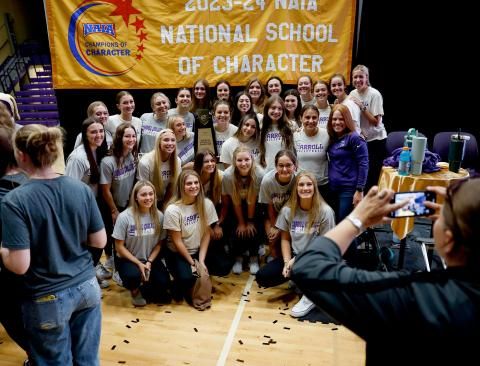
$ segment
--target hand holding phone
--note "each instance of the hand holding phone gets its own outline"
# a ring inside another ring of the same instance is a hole
[[[407,204],[401,208],[390,213],[388,217],[395,218],[413,217],[424,216],[428,216],[434,214],[435,210],[431,208],[425,207],[425,201],[436,202],[436,196],[435,192],[431,191],[414,191],[412,192],[399,192],[395,194],[391,202],[394,203],[399,203],[403,201],[408,200]]]

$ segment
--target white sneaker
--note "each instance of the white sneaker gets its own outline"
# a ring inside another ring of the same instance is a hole
[[[113,255],[106,259],[106,260],[104,264],[104,268],[108,270],[109,271],[113,271],[114,269],[114,259]]]
[[[260,245],[258,251],[258,255],[261,257],[265,255],[266,253],[266,246],[264,245]]]
[[[101,262],[99,262],[96,267],[96,277],[101,280],[109,279],[112,278],[112,274],[105,268]]]
[[[250,259],[249,269],[251,274],[254,275],[258,272],[259,268],[259,266],[258,259],[256,258],[252,258],[254,259]]]
[[[123,282],[120,276],[118,271],[115,271],[112,277],[112,280],[120,286],[123,287]]]
[[[298,303],[294,305],[291,311],[290,315],[295,318],[303,317],[304,316],[308,314],[315,306],[315,304],[304,295],[303,295]]]
[[[243,264],[241,259],[237,259],[235,263],[232,268],[232,271],[233,273],[238,275],[242,273],[243,269]]]

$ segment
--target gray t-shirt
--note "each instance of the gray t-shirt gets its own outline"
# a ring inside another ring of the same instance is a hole
[[[90,165],[83,143],[80,146],[73,150],[67,159],[65,171],[65,175],[81,181],[88,185],[96,197],[98,196],[98,184],[91,184],[90,181],[91,174],[90,169]]]
[[[154,154],[154,150],[152,152],[145,154],[141,159],[138,164],[137,175],[138,180],[146,180],[152,182],[153,180]],[[165,194],[166,190],[168,184],[172,173],[170,167],[169,160],[161,163],[161,175],[163,183],[163,192],[157,192],[157,198],[160,202],[162,200]],[[181,162],[177,155],[177,161],[176,159],[177,167],[177,172],[181,172]]]
[[[166,233],[163,229],[163,222],[164,218],[162,213],[157,210],[159,216],[159,220],[161,231],[157,234],[155,234],[155,224],[150,214],[142,214],[140,217],[140,222],[141,230],[137,230],[131,208],[128,208],[119,215],[115,224],[112,236],[114,239],[123,240],[126,248],[134,257],[145,263],[155,246],[162,240],[166,238]]]
[[[326,151],[329,143],[329,136],[326,130],[322,128],[318,128],[318,133],[314,136],[307,136],[303,130],[299,131],[294,134],[294,143],[297,153],[299,169],[303,171],[308,171],[314,174],[317,181],[318,185],[323,185],[328,183],[328,164]]]
[[[328,205],[324,203],[320,218],[320,219],[314,222],[307,232],[308,216],[308,212],[299,208],[291,221],[290,218],[290,214],[291,210],[289,206],[284,206],[279,213],[275,226],[280,230],[289,232],[291,237],[291,244],[294,256],[298,254],[303,250],[318,236],[324,235],[329,230],[335,226],[334,212]]]
[[[294,182],[295,175],[293,173],[291,179],[288,184],[283,185],[278,182],[276,178],[277,170],[273,170],[266,173],[263,178],[261,183],[259,197],[259,202],[265,204],[272,204],[276,212],[278,213],[284,205],[290,196]]]
[[[188,112],[184,115],[180,115],[178,112],[177,108],[173,108],[168,110],[168,117],[179,116],[179,115],[184,118],[184,122],[186,127],[188,131],[193,132],[195,119],[194,115],[190,112]]]
[[[88,235],[99,231],[105,227],[94,196],[88,185],[66,176],[61,176],[53,179],[32,179],[10,192],[3,198],[1,206],[2,236],[3,247],[13,250],[19,250],[30,249],[30,266],[24,277],[24,282],[28,295],[34,297],[42,296],[63,290],[81,283],[95,276],[91,255],[87,248]]]
[[[141,132],[140,153],[144,154],[152,151],[155,147],[155,143],[156,137],[160,131],[166,128],[167,119],[160,120],[154,119],[154,113],[152,112],[150,113],[145,113],[140,117],[141,123]]]
[[[199,217],[194,205],[187,205],[180,203],[176,203],[168,206],[165,211],[164,230],[181,231],[182,240],[189,253],[194,254],[199,250],[201,239],[201,231]],[[206,222],[209,225],[218,221],[218,217],[212,201],[206,198],[204,201],[205,206]],[[175,252],[177,251],[174,244],[169,234],[168,239],[168,245],[169,249]]]
[[[222,194],[231,196],[233,195],[234,175],[234,166],[232,165],[224,171],[224,175],[222,181]],[[255,171],[256,175],[256,179],[254,183],[255,192],[259,192],[261,182],[263,177],[263,171],[260,167],[256,166],[256,170]],[[242,200],[246,199],[248,191],[248,187],[243,188],[245,189],[240,189],[240,196]]]
[[[177,142],[177,146],[176,148],[177,154],[181,161],[182,166],[189,162],[193,161],[194,157],[195,157],[194,150],[194,134],[190,132],[190,137]]]
[[[116,160],[114,156],[108,156],[103,159],[100,166],[101,172],[99,184],[111,184],[111,191],[116,207],[125,208],[128,204],[129,198],[135,181],[136,165],[132,154],[129,152],[121,168],[118,167]]]

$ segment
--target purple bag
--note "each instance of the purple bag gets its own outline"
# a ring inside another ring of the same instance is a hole
[[[430,173],[435,172],[440,170],[440,167],[437,166],[437,163],[441,161],[441,159],[439,155],[435,153],[431,152],[427,149],[425,152],[425,156],[424,160],[422,164],[422,172],[426,173]],[[393,150],[391,156],[383,160],[383,166],[390,166],[398,169],[399,162],[399,158],[401,151],[402,153],[402,148],[398,148]]]

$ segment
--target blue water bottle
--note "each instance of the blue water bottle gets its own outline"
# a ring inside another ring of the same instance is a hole
[[[410,151],[408,147],[404,146],[401,153],[400,154],[399,159],[398,174],[402,176],[407,176],[410,174],[411,158]]]

